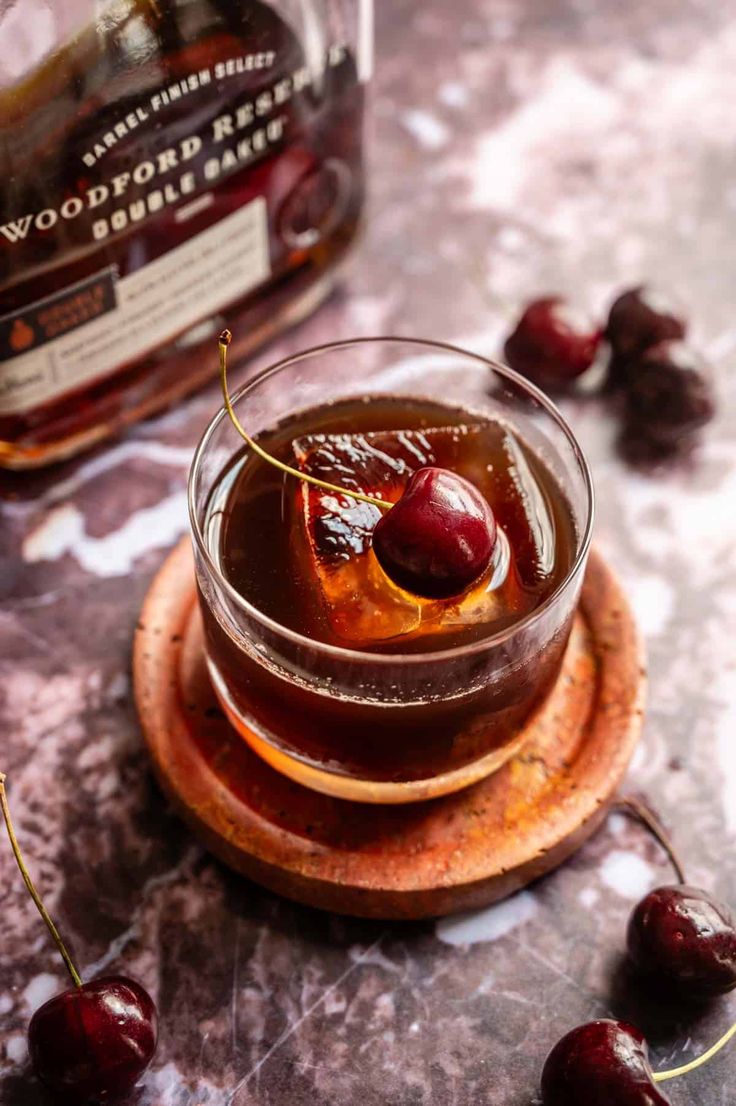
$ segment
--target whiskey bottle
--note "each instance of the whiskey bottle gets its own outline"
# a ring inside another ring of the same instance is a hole
[[[34,0],[20,0],[0,13],[0,466],[20,468],[48,463],[77,451],[172,402],[213,376],[212,337],[227,324],[239,338],[237,357],[311,311],[325,296],[360,224],[364,192],[362,149],[365,83],[370,71],[370,0],[80,0],[53,6]]]

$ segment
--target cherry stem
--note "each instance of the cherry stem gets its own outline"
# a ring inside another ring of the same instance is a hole
[[[6,776],[0,771],[0,805],[13,852],[18,866],[28,891],[36,906],[53,939],[56,944],[74,984],[78,989],[83,986],[81,978],[67,950],[53,921],[47,911],[34,885],[22,856],[14,830],[9,808],[5,786]]]
[[[669,835],[657,816],[648,805],[633,797],[627,796],[622,798],[615,804],[618,809],[637,818],[648,828],[666,853],[675,871],[679,884],[685,884],[686,880],[682,863]],[[653,1073],[653,1078],[656,1083],[664,1082],[689,1073],[704,1065],[718,1053],[736,1034],[736,1024],[734,1024],[712,1047],[699,1057],[684,1065],[668,1071]]]
[[[716,1055],[736,1034],[736,1024],[734,1024],[713,1046],[699,1057],[688,1063],[678,1068],[666,1071],[653,1073],[653,1078],[655,1083],[665,1082],[691,1072],[704,1065]]]
[[[321,480],[292,467],[272,456],[247,434],[238,419],[232,406],[227,385],[227,350],[232,338],[230,330],[224,330],[219,338],[220,375],[224,404],[233,426],[249,446],[258,456],[283,472],[300,480],[331,492],[373,505],[383,510],[390,510],[394,505],[393,503]]]
[[[636,818],[649,829],[667,855],[675,871],[677,879],[680,884],[686,884],[686,879],[683,866],[677,851],[669,835],[660,820],[647,804],[631,796],[625,796],[618,800],[615,805],[619,810]]]

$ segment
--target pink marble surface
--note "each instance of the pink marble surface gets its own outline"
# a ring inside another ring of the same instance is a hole
[[[61,469],[14,484],[16,498],[3,504],[0,586],[2,766],[9,774],[18,830],[37,878],[85,973],[111,969],[135,973],[155,994],[163,1017],[159,1054],[133,1100],[140,1106],[340,1106],[359,1097],[363,1106],[531,1106],[545,1052],[566,1029],[595,1015],[628,1014],[651,1035],[657,1067],[681,1063],[709,1044],[736,1016],[734,998],[695,1013],[638,998],[621,966],[623,929],[630,906],[648,887],[671,878],[661,855],[642,830],[617,815],[564,869],[499,907],[434,924],[382,925],[323,915],[289,904],[235,877],[208,857],[171,813],[151,780],[130,698],[129,646],[140,602],[165,552],[186,528],[184,486],[192,447],[218,399],[212,389],[109,447]],[[591,459],[599,494],[598,541],[627,584],[650,648],[651,694],[644,741],[632,767],[630,786],[646,793],[674,828],[692,879],[733,900],[736,869],[736,376],[731,368],[736,346],[736,170],[733,111],[736,77],[736,8],[709,0],[622,5],[609,0],[379,1],[372,212],[365,241],[339,293],[319,314],[253,361],[253,368],[282,353],[330,338],[383,331],[443,338],[495,355],[509,309],[536,292],[558,289],[601,311],[619,286],[643,277],[668,280],[690,300],[696,338],[720,371],[721,412],[697,463],[656,478],[632,474],[614,456],[612,425],[599,403],[568,402],[565,408]],[[15,873],[9,849],[0,847],[0,1100],[4,1106],[37,1106],[43,1099],[26,1069],[25,1028],[32,1010],[64,984],[62,969]],[[736,1057],[733,1051],[671,1088],[676,1106],[720,1106],[732,1102]]]

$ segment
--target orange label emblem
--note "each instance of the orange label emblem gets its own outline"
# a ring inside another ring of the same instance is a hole
[[[14,321],[11,331],[9,341],[11,348],[17,352],[23,351],[32,345],[35,339],[35,335],[33,330],[24,320],[19,318]]]

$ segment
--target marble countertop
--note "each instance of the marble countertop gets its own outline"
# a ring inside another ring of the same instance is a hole
[[[0,573],[2,767],[9,775],[17,829],[38,883],[84,971],[125,970],[146,982],[162,1012],[160,1050],[134,1101],[140,1106],[336,1106],[359,1099],[364,1106],[531,1106],[546,1051],[571,1026],[596,1016],[627,1015],[651,1035],[656,1066],[674,1066],[702,1051],[736,1018],[736,997],[694,1014],[638,1000],[620,964],[625,921],[632,904],[647,888],[672,878],[659,849],[637,825],[617,814],[567,866],[509,901],[469,916],[419,924],[380,924],[321,914],[284,901],[231,874],[206,854],[168,809],[150,776],[130,695],[130,644],[140,602],[166,551],[186,529],[184,482],[193,446],[218,398],[212,388],[93,455],[24,481],[18,498],[4,503]],[[597,400],[564,405],[591,461],[599,496],[597,540],[626,583],[649,647],[651,683],[645,734],[627,785],[646,795],[673,829],[693,881],[734,900],[736,865],[736,325],[736,166],[733,101],[736,90],[736,9],[712,0],[663,0],[623,5],[612,0],[379,1],[371,212],[366,237],[336,296],[318,314],[253,360],[252,369],[289,351],[335,337],[384,332],[438,337],[495,355],[511,309],[537,292],[561,290],[600,312],[621,286],[644,277],[672,283],[691,303],[694,337],[719,369],[720,411],[697,462],[656,477],[633,473],[614,455],[612,422]],[[15,871],[9,848],[0,848],[0,1100],[4,1106],[40,1106],[42,1098],[26,1067],[25,1029],[32,1010],[65,984],[63,969]],[[723,1106],[733,1098],[736,1049],[669,1088],[676,1106]]]

